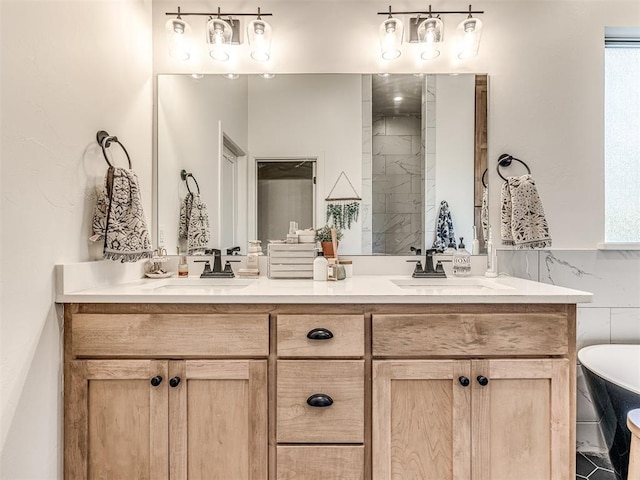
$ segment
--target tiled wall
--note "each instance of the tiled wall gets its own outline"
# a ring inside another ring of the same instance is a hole
[[[360,219],[362,223],[362,236],[361,251],[363,255],[372,255],[372,249],[372,185],[372,82],[371,75],[366,74],[362,76],[362,141],[363,145],[362,152],[362,199],[361,204]]]
[[[498,251],[498,269],[502,273],[593,293],[593,302],[577,305],[577,349],[593,344],[624,343],[640,344],[640,251],[567,250],[515,251]],[[584,380],[581,368],[578,364],[577,421],[577,450],[604,453],[606,449],[600,431],[602,415],[594,406]]]
[[[423,244],[423,216],[422,212],[424,193],[424,152],[422,144],[422,127],[421,114],[406,116],[377,116],[373,118],[372,167],[373,184],[372,213],[373,253],[400,254],[409,254],[411,245],[420,249]]]

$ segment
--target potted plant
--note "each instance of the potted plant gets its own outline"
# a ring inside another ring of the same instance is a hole
[[[336,233],[336,240],[338,241],[342,238],[343,234],[339,228],[329,225],[325,225],[325,226],[316,230],[315,238],[317,242],[320,242],[325,257],[330,258],[336,257],[333,248],[331,230],[335,227]]]

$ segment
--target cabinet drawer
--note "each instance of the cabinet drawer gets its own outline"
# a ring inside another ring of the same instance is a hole
[[[277,322],[277,352],[279,357],[362,357],[364,353],[364,317],[360,315],[278,315]],[[317,339],[309,339],[308,334],[319,333],[318,337],[326,337],[329,331],[331,338]],[[318,333],[317,329],[324,330]]]
[[[72,321],[72,355],[82,357],[125,357],[129,358],[144,357],[244,357],[267,356],[269,351],[268,342],[268,315],[264,314],[110,314],[76,314]]]
[[[374,356],[410,357],[421,356],[474,356],[497,355],[523,356],[538,355],[566,355],[568,351],[568,327],[566,315],[557,313],[498,313],[494,314],[429,314],[407,315],[373,315],[373,344],[372,351]]]
[[[362,443],[364,436],[364,360],[326,360],[308,361],[278,361],[277,370],[277,441],[288,443]],[[317,393],[329,396],[333,402],[329,407],[309,406],[308,399]]]
[[[277,446],[277,480],[298,480],[302,479],[309,480],[364,480],[364,446],[328,446],[314,445],[312,446]]]

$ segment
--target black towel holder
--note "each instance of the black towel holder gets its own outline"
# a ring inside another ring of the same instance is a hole
[[[133,168],[130,157],[126,149],[123,144],[119,141],[117,137],[109,135],[106,131],[99,130],[96,135],[97,142],[101,147],[104,157],[109,167],[113,167],[107,156],[106,149],[110,147],[112,143],[117,143],[122,149],[127,157],[129,169]]]
[[[181,179],[186,182],[185,183],[190,194],[194,194],[193,193],[190,188],[188,183],[188,179],[191,178],[194,182],[196,186],[198,196],[200,193],[200,191],[198,183],[193,174],[186,171],[186,170],[182,169],[180,173],[180,175]]]
[[[482,175],[481,180],[482,184],[484,188],[487,188],[487,184],[485,179],[488,172],[488,170],[486,167]]]
[[[521,163],[526,169],[528,174],[531,174],[531,170],[525,162],[512,156],[508,154],[501,154],[498,159],[497,171],[499,176],[506,182],[509,181],[500,173],[500,167],[508,167],[511,165],[512,161],[516,161]]]

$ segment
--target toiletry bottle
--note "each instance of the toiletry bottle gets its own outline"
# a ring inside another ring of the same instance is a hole
[[[189,273],[188,268],[187,258],[185,254],[180,257],[180,261],[178,267],[178,276],[181,277],[188,277]]]
[[[497,264],[496,253],[494,249],[492,237],[492,229],[490,225],[488,229],[487,250],[487,270],[485,273],[485,277],[497,277]]]
[[[473,238],[471,254],[474,255],[478,255],[480,250],[479,241],[477,237],[477,229],[475,225],[473,227]]]
[[[471,273],[471,257],[469,253],[465,248],[463,241],[463,237],[460,237],[460,242],[457,250],[453,254],[452,258],[453,264],[453,274],[456,276],[469,276]]]
[[[335,258],[330,258],[329,260],[328,258],[327,273],[327,280],[330,281],[337,281],[338,279],[337,264]]]
[[[322,251],[318,251],[316,257],[313,262],[313,281],[326,281],[328,272],[328,261],[324,255]]]

